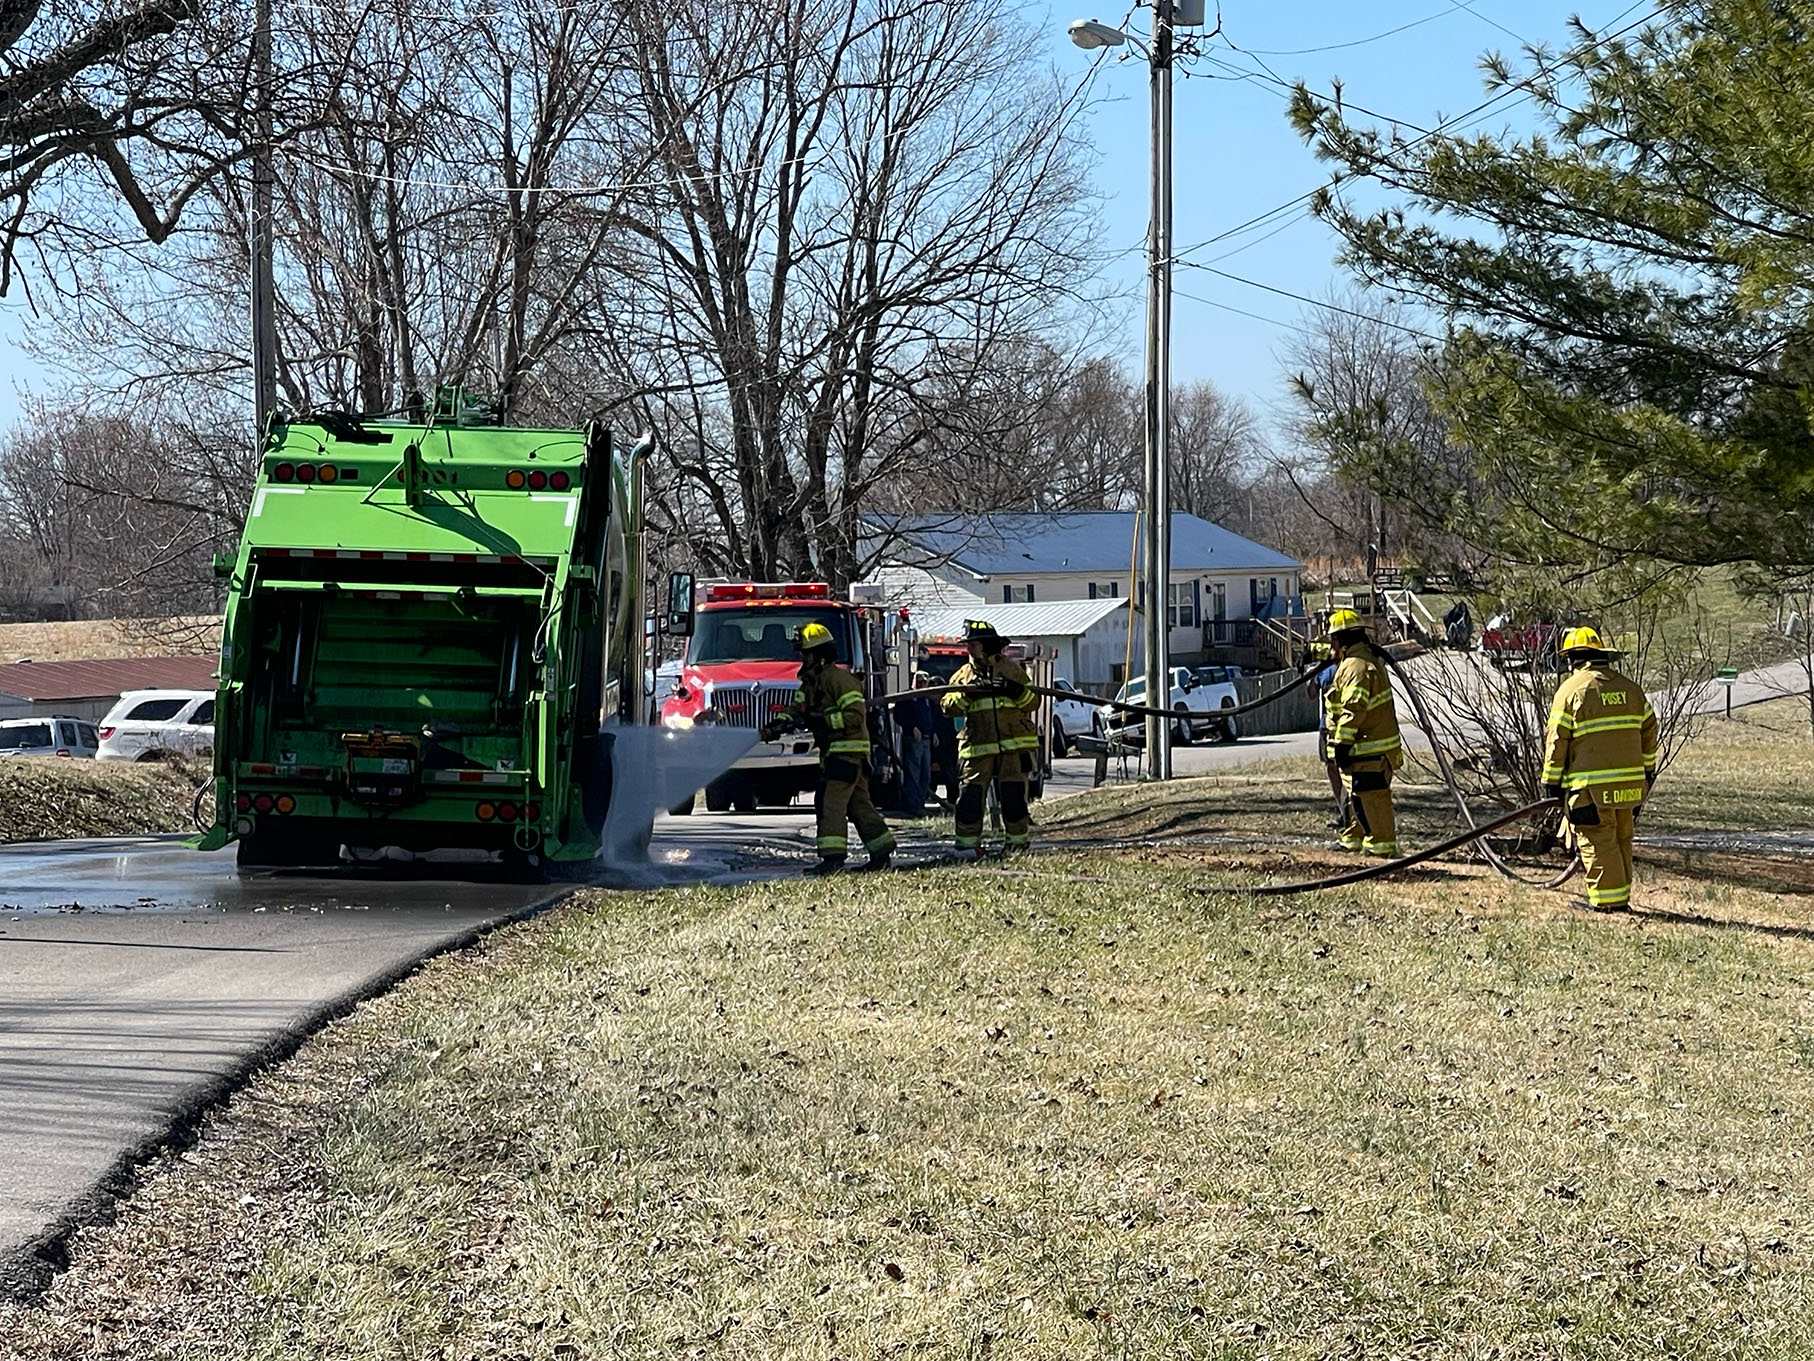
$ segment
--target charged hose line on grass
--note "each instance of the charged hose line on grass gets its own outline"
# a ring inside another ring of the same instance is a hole
[[[1419,722],[1428,738],[1440,773],[1463,819],[1471,829],[1476,827],[1474,816],[1460,788],[1424,703],[1420,688],[1399,662],[1380,649],[1375,651],[1406,691]],[[1578,853],[1560,873],[1545,881],[1528,879],[1509,866],[1492,848],[1483,835],[1476,840],[1476,849],[1489,866],[1504,877],[1524,885],[1549,890],[1558,889],[1582,866]],[[1527,811],[1555,801],[1546,800],[1527,806]],[[1498,820],[1494,827],[1515,820],[1515,816]]]
[[[1363,881],[1421,862],[1472,841],[1483,859],[1499,874],[1515,882],[1547,890],[1560,888],[1582,865],[1578,855],[1557,875],[1545,881],[1529,880],[1506,863],[1487,843],[1486,835],[1544,808],[1555,806],[1555,800],[1541,800],[1501,816],[1482,827],[1477,823],[1436,734],[1417,684],[1383,648],[1374,649],[1403,685],[1430,743],[1441,775],[1469,830],[1421,853],[1329,879],[1253,892],[1276,895]],[[1032,686],[1035,693],[1114,709],[1118,713],[1174,718],[1175,710],[1132,704],[1050,687]],[[1307,685],[1325,662],[1315,661],[1304,667],[1296,679],[1275,692],[1237,705],[1209,712],[1209,717],[1232,717],[1260,709]],[[887,703],[909,698],[970,691],[974,688],[945,685],[886,695],[878,702]]]
[[[1534,813],[1557,806],[1556,801],[1544,799],[1504,814],[1481,826],[1475,827],[1415,854],[1321,879],[1282,885],[1271,885],[1214,891],[1245,892],[1258,896],[1282,896],[1354,884],[1406,869],[1446,853]]]

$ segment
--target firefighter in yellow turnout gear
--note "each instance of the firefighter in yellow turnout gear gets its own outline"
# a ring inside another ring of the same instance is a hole
[[[1656,775],[1659,724],[1641,687],[1610,665],[1613,654],[1593,628],[1575,628],[1564,636],[1561,656],[1575,668],[1559,687],[1549,713],[1543,779],[1547,796],[1563,800],[1587,877],[1587,905],[1597,911],[1617,911],[1629,908],[1633,873],[1633,840],[1637,814]]]
[[[941,700],[944,711],[963,720],[958,742],[963,781],[955,812],[955,843],[959,853],[972,852],[980,859],[986,794],[993,782],[1002,813],[1007,851],[1022,850],[1030,845],[1028,778],[1034,764],[1038,738],[1032,713],[1039,701],[1027,672],[1016,662],[1001,655],[1008,641],[985,620],[968,621],[965,637],[970,659],[952,676],[950,684],[956,688]]]
[[[1336,610],[1329,619],[1328,632],[1338,663],[1324,696],[1326,740],[1330,756],[1340,773],[1345,799],[1346,821],[1340,832],[1341,848],[1386,858],[1398,856],[1391,786],[1393,772],[1403,761],[1401,740],[1389,674],[1354,610]]]
[[[796,642],[801,655],[798,692],[791,705],[762,728],[763,740],[770,741],[801,726],[810,730],[820,751],[821,771],[814,802],[817,821],[816,848],[821,860],[804,872],[810,875],[824,875],[842,870],[848,854],[848,822],[854,821],[869,856],[865,869],[885,869],[897,844],[870,797],[867,776],[870,746],[864,697],[860,683],[835,661],[835,642],[828,627],[810,622],[800,629]]]

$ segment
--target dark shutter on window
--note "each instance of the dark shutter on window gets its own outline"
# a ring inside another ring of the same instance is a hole
[[[1091,581],[1088,585],[1088,598],[1092,600],[1097,599],[1097,583]]]
[[[1026,603],[1034,603],[1036,598],[1036,583],[1028,583],[1026,587]]]

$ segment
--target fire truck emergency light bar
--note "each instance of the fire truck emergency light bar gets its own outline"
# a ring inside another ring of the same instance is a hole
[[[743,583],[710,585],[705,588],[705,597],[708,602],[754,599],[830,599],[830,586],[824,583],[791,583]]]

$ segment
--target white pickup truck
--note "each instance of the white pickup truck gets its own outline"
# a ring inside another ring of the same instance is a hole
[[[1167,706],[1179,715],[1173,726],[1172,740],[1180,745],[1211,735],[1229,743],[1239,739],[1239,725],[1235,716],[1220,716],[1222,710],[1234,708],[1239,701],[1231,680],[1201,681],[1190,667],[1171,668],[1172,687]],[[1097,708],[1093,729],[1099,737],[1113,735],[1125,741],[1143,739],[1144,715],[1117,714],[1112,708]],[[1131,704],[1145,704],[1145,677],[1135,677],[1121,687],[1114,699]]]

